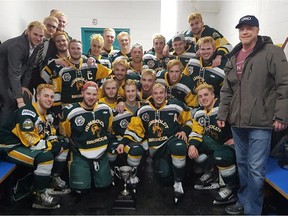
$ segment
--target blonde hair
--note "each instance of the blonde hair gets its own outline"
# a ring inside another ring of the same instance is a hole
[[[153,34],[152,39],[153,43],[155,41],[153,40],[160,39],[164,40],[164,43],[166,43],[166,39],[163,35],[159,33],[154,33],[156,34]]]
[[[26,31],[30,31],[35,27],[39,28],[40,29],[45,31],[46,29],[45,25],[43,23],[39,21],[33,21],[29,23]]]
[[[106,95],[105,89],[107,85],[111,83],[115,83],[117,90],[118,92],[119,87],[118,83],[115,79],[109,78],[111,79],[106,79],[102,86],[102,89],[105,97]]]
[[[43,23],[45,26],[48,21],[56,22],[58,26],[59,21],[58,20],[55,16],[49,16],[45,18],[44,17]]]
[[[160,88],[165,91],[166,91],[166,89],[164,85],[160,83],[155,83],[153,86],[152,90],[153,92],[156,88]]]
[[[130,42],[130,36],[128,32],[121,32],[117,35],[117,39],[119,42],[121,38],[126,36],[126,38],[127,36]]]
[[[53,85],[49,84],[46,84],[42,83],[44,84],[40,84],[37,86],[37,90],[36,91],[38,95],[44,90],[42,89],[49,89],[53,91],[54,93],[54,89]]]
[[[194,13],[193,13],[188,16],[188,22],[193,21],[191,20],[199,19],[202,23],[203,21],[201,13],[196,13],[198,12]]]
[[[90,37],[90,47],[92,45],[94,41],[98,43],[102,48],[104,45],[104,41],[103,37],[99,34],[92,34]]]
[[[197,44],[198,48],[202,47],[200,46],[206,43],[212,44],[214,50],[216,47],[215,40],[210,36],[205,36],[207,37],[203,37],[198,40]]]
[[[137,88],[135,89],[138,89],[138,84],[137,80],[127,79],[122,87],[125,91],[126,86],[130,86],[133,85]]]
[[[55,43],[55,38],[60,35],[64,35],[64,36],[69,44],[69,40],[70,41],[68,36],[66,32],[60,31],[55,31],[57,32],[53,35],[53,39]]]
[[[114,29],[112,28],[105,28],[103,31],[103,35],[105,35],[107,31],[108,32],[113,32],[115,38],[116,33]]]
[[[126,59],[117,59],[113,61],[112,65],[112,69],[115,69],[116,65],[120,65],[124,66],[128,71],[129,67],[129,64]]]
[[[152,69],[142,69],[141,74],[141,80],[142,78],[143,77],[147,75],[151,75],[155,81],[156,79],[156,74],[154,70]]]
[[[205,83],[203,83],[199,85],[195,88],[195,92],[198,93],[198,91],[202,90],[203,89],[207,89],[213,93],[214,93],[214,89],[213,86],[204,82]]]
[[[169,61],[167,65],[167,70],[169,71],[173,66],[178,65],[180,68],[181,71],[182,69],[183,71],[184,67],[180,60],[176,59],[173,59]]]

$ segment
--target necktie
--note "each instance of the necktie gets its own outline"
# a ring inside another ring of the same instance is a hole
[[[38,54],[38,65],[40,69],[41,70],[42,70],[45,56],[46,56],[46,53],[44,53],[44,50],[47,45],[48,45],[48,41],[49,41],[48,39],[44,38],[42,44],[41,42],[40,48]],[[47,53],[47,48],[46,51]]]

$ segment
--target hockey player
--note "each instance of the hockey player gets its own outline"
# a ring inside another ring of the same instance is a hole
[[[140,75],[141,75],[141,73],[143,65],[142,59],[143,55],[143,46],[138,43],[136,43],[132,45],[131,50],[131,59],[129,63],[129,68],[127,72],[128,74],[133,73]]]
[[[99,102],[107,104],[112,110],[116,108],[117,104],[117,97],[118,89],[119,89],[117,81],[114,79],[107,79],[101,87],[104,94],[104,97],[99,99]]]
[[[165,45],[166,41],[165,37],[161,34],[158,33],[154,34],[152,38],[153,42],[153,48],[146,53],[143,57],[143,65],[148,66],[148,68],[152,69],[156,72],[162,70],[167,68],[165,67],[170,59],[169,57],[164,57],[163,54],[163,49]],[[165,63],[166,60],[166,65]]]
[[[162,84],[166,87],[166,95],[167,99],[174,98],[179,100],[183,102],[188,106],[192,108],[198,107],[196,95],[193,95],[192,91],[193,87],[191,80],[187,75],[182,74],[183,69],[183,65],[182,64],[179,60],[175,59],[174,59],[170,61],[169,60],[167,67],[167,71],[162,71],[157,73],[157,77],[156,81]]]
[[[117,35],[117,39],[121,49],[116,53],[110,54],[111,60],[112,65],[113,63],[116,59],[127,59],[125,60],[129,61],[131,56],[130,48],[131,44],[131,40],[130,36],[128,32],[121,32]]]
[[[219,66],[221,62],[221,58],[225,56],[227,54],[232,50],[232,46],[227,40],[220,32],[215,29],[208,26],[209,25],[204,25],[203,18],[202,20],[202,15],[199,13],[192,13],[192,14],[188,16],[188,20],[190,27],[190,29],[189,29],[184,32],[183,33],[187,42],[187,43],[196,45],[199,39],[206,36],[210,36],[215,40],[216,44],[217,55],[213,61],[212,66],[214,67]],[[165,47],[163,51],[164,55],[168,55],[169,49],[172,48],[172,42],[170,39]],[[196,46],[195,51],[199,50]]]
[[[125,133],[122,143],[125,147],[130,141],[141,143],[146,137],[148,142],[150,157],[151,155],[153,161],[154,171],[159,179],[166,183],[174,182],[175,201],[177,204],[178,199],[184,194],[182,183],[185,173],[185,169],[187,149],[186,143],[188,135],[192,132],[192,119],[189,110],[182,102],[174,100],[166,100],[166,93],[165,88],[161,83],[157,83],[153,86],[152,97],[150,103],[145,104],[137,111],[137,115],[132,118]]]
[[[89,57],[93,57],[97,63],[102,65],[110,69],[111,67],[111,63],[109,57],[103,56],[101,54],[102,51],[104,46],[104,41],[103,37],[99,34],[92,34],[90,37],[90,48],[86,56],[89,58]]]
[[[137,91],[138,97],[138,99],[143,103],[147,102],[151,97],[152,93],[153,86],[156,80],[156,75],[154,70],[150,69],[143,69],[141,75],[140,83],[139,88],[140,86],[138,93]]]
[[[226,124],[226,127],[221,129],[217,125],[217,120],[216,120],[219,102],[215,97],[212,86],[205,83],[200,85],[196,88],[198,100],[201,107],[194,115],[194,119],[204,128],[203,143],[196,142],[193,140],[189,141],[188,156],[195,161],[198,166],[205,172],[196,183],[195,189],[216,189],[222,186],[216,194],[214,204],[225,204],[235,202],[238,183],[238,176],[236,168],[236,160],[234,148],[234,143],[232,137],[231,129],[229,124]],[[218,170],[220,175],[218,176]]]
[[[97,84],[92,81],[88,81],[83,86],[82,91],[83,101],[79,103],[74,103],[63,108],[63,112],[60,121],[60,133],[69,139],[71,144],[71,158],[69,170],[70,171],[69,176],[70,186],[74,195],[78,196],[82,196],[88,193],[92,186],[91,181],[96,188],[101,188],[109,186],[112,182],[109,163],[106,151],[110,140],[110,133],[112,129],[113,115],[111,108],[105,104],[97,103]]]
[[[54,122],[58,127],[58,115],[59,113],[60,115],[62,106],[61,105],[61,77],[59,77],[59,73],[62,68],[65,67],[69,66],[67,62],[67,60],[69,57],[68,45],[69,41],[68,35],[63,31],[59,31],[54,34],[53,39],[55,43],[55,45],[57,49],[57,54],[52,59],[48,61],[48,63],[40,73],[41,78],[48,84],[52,84],[54,88],[54,102],[52,108],[51,106],[51,110],[55,117]]]
[[[55,194],[57,189],[59,195],[60,194],[70,193],[66,184],[60,177],[61,173],[66,164],[66,162],[68,151],[68,145],[63,138],[56,136],[56,131],[53,125],[53,116],[46,111],[52,106],[54,99],[54,95],[53,86],[48,84],[40,84],[37,88],[37,102],[35,102],[31,105],[27,105],[17,110],[0,130],[0,150],[6,153],[5,157],[8,161],[34,169],[33,176],[33,194],[35,197],[32,207],[40,209],[51,209],[60,208],[58,201],[50,195]],[[51,183],[51,174],[52,176],[52,184],[53,190],[48,190],[49,186]]]
[[[213,38],[209,36],[202,38],[198,40],[197,45],[199,48],[199,57],[195,57],[190,59],[183,72],[185,74],[191,77],[194,86],[193,93],[196,94],[195,89],[198,85],[205,82],[213,86],[214,90],[214,94],[218,97],[220,96],[220,91],[222,84],[223,86],[224,78],[225,74],[223,69],[227,61],[227,57],[222,57],[221,64],[217,67],[212,67],[212,63],[216,55],[216,47],[215,42]]]
[[[97,81],[101,79],[107,78],[110,74],[111,70],[107,68],[100,64],[97,64],[93,58],[86,59],[82,58],[82,42],[74,39],[69,42],[68,48],[70,55],[70,59],[64,60],[67,62],[68,66],[61,69],[59,73],[60,81],[59,85],[61,86],[61,102],[63,105],[82,101],[82,97],[81,90],[83,85],[88,81]]]
[[[115,141],[111,143],[110,148],[108,152],[108,156],[113,168],[114,164],[118,166],[127,165],[137,168],[140,163],[142,157],[143,151],[143,147],[138,143],[131,142],[126,145],[125,149],[123,144],[118,145],[121,141],[123,139],[124,133],[131,119],[135,114],[140,107],[140,102],[136,100],[137,94],[137,89],[138,85],[135,80],[127,79],[124,85],[125,103],[125,108],[123,114],[116,111],[113,112],[114,116],[113,123],[113,133],[115,137]],[[139,181],[138,176],[130,176],[129,182],[135,192],[136,192],[136,185]],[[118,159],[116,162],[117,156],[118,152]]]

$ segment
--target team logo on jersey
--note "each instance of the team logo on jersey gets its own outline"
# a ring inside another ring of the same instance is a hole
[[[28,115],[33,117],[33,119],[36,115],[36,113],[32,111],[27,109],[23,109],[21,113],[21,115]]]
[[[153,134],[157,134],[156,135],[159,139],[161,137],[163,132],[163,129],[159,124],[155,123],[157,124],[153,124],[152,129]]]
[[[219,33],[215,32],[213,32],[212,36],[214,40],[221,37]]]
[[[142,119],[143,121],[148,122],[149,120],[149,114],[146,113],[142,115]]]
[[[62,77],[63,81],[67,82],[71,80],[71,75],[69,73],[65,73]]]
[[[127,120],[128,119],[124,119],[120,121],[120,127],[123,128],[127,128],[129,123]]]
[[[77,81],[75,85],[78,91],[81,90],[84,84],[84,82],[82,81]]]
[[[153,68],[155,65],[155,64],[154,60],[149,60],[147,63],[147,64],[149,68]]]
[[[164,59],[165,64],[167,65],[170,60],[170,58],[168,57]]]
[[[205,122],[205,117],[202,117],[198,119],[198,123],[203,127],[204,127],[206,120]]]
[[[79,126],[83,126],[85,122],[85,120],[83,116],[81,114],[79,117],[78,115],[75,119],[75,123],[77,127],[78,126],[79,128]]]
[[[23,128],[27,130],[32,129],[34,127],[33,123],[31,119],[27,118],[28,119],[25,119],[22,125]]]
[[[92,125],[91,126],[91,131],[93,135],[97,135],[97,137],[100,137],[101,130],[101,126],[100,128],[98,124],[94,124]]]

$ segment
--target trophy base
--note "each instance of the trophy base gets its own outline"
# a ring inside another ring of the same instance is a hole
[[[136,202],[133,196],[131,195],[123,196],[125,195],[118,195],[117,199],[114,202],[113,210],[114,209],[124,209],[135,210],[136,208]]]

